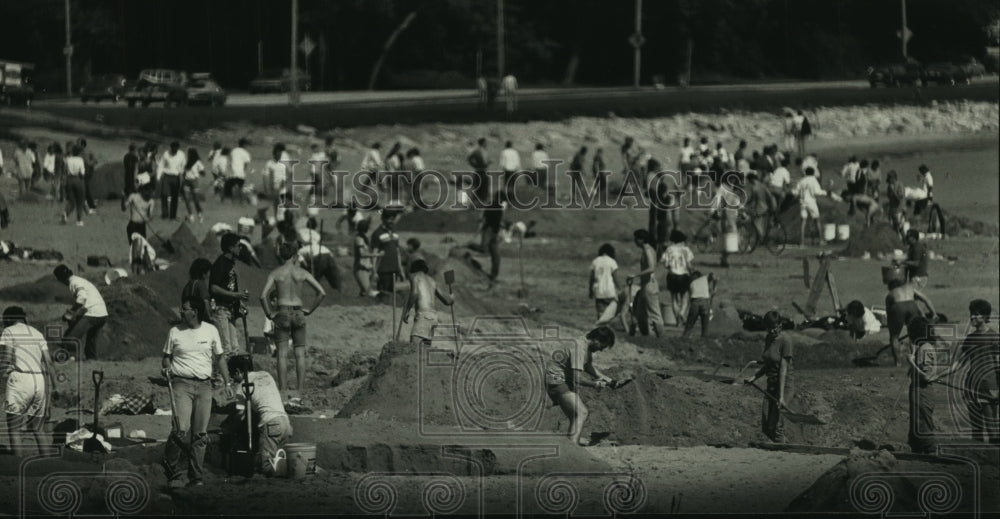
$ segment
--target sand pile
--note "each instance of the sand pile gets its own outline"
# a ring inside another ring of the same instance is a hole
[[[841,255],[852,257],[861,257],[867,252],[873,257],[880,253],[891,253],[897,249],[906,249],[895,230],[887,223],[877,223],[868,228],[852,229],[852,235],[845,248],[841,251]]]
[[[718,365],[722,363],[741,367],[751,360],[759,359],[762,352],[766,333],[762,332],[749,332],[741,330],[726,338],[714,338],[702,339],[695,334],[687,339],[672,337],[668,340],[639,336],[627,338],[641,348],[658,350],[676,361],[691,361]],[[828,334],[816,339],[796,331],[786,331],[785,334],[792,342],[794,350],[794,367],[799,368],[842,368],[853,367],[852,359],[872,355],[880,346],[875,342],[867,341],[857,342],[840,334]]]
[[[792,502],[785,511],[795,513],[838,513],[896,515],[917,515],[979,512],[975,507],[979,492],[962,491],[976,487],[971,477],[971,467],[963,465],[925,464],[899,462],[887,451],[866,451],[854,450],[849,457],[832,468]]]
[[[161,355],[164,340],[172,322],[176,317],[170,305],[158,292],[142,284],[134,283],[118,283],[111,286],[101,287],[101,292],[107,306],[109,317],[99,336],[97,346],[99,359],[112,361],[137,360]]]
[[[543,371],[545,351],[509,343],[501,346],[498,339],[493,345],[473,350],[466,341],[457,360],[440,351],[419,356],[413,348],[400,342],[386,345],[367,379],[337,415],[343,419],[358,415],[376,416],[380,419],[459,427],[472,431],[509,431],[517,428],[530,431],[565,431],[569,423],[545,393]],[[651,372],[641,367],[609,369],[609,375],[623,379],[634,376],[635,381],[617,390],[580,388],[580,393],[591,413],[584,435],[610,439],[623,444],[668,445],[692,445],[715,444],[740,445],[763,440],[759,423],[762,395],[748,387],[736,386],[682,372]],[[789,405],[801,412],[814,414],[830,424],[822,427],[785,425],[789,442],[833,446],[850,446],[858,438],[877,436],[886,403],[891,398],[861,398],[856,393],[832,391],[814,392],[809,386],[810,376],[795,374],[791,384]],[[796,376],[801,376],[803,389],[797,391]]]
[[[0,300],[22,303],[58,303],[71,304],[75,301],[67,286],[61,283],[52,275],[46,275],[33,282],[17,284],[0,289]],[[95,276],[85,276],[93,282],[97,283]],[[102,280],[99,284],[103,284]]]

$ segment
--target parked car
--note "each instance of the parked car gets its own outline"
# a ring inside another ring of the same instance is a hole
[[[126,86],[126,79],[124,75],[120,74],[105,74],[93,77],[80,89],[80,98],[82,103],[92,100],[98,102],[104,99],[108,99],[115,103],[121,100],[125,92]]]
[[[186,104],[188,95],[184,85],[187,81],[186,74],[180,71],[165,69],[148,69],[141,72],[137,81],[126,89],[124,97],[130,108],[140,103],[144,108],[155,102],[163,102],[165,106]]]
[[[187,102],[190,104],[206,104],[212,106],[220,106],[224,105],[227,99],[227,95],[224,89],[207,73],[194,73],[185,85],[187,96]]]
[[[276,92],[283,93],[291,90],[292,80],[292,75],[289,69],[273,69],[268,70],[250,82],[248,90],[250,94],[270,92]],[[311,78],[309,74],[301,70],[297,70],[296,79],[300,91],[307,91],[311,89]]]
[[[917,85],[921,84],[924,74],[923,67],[916,63],[903,63],[876,67],[869,67],[868,72],[868,78],[871,88],[876,88],[880,84],[886,86]]]
[[[987,71],[985,65],[976,59],[974,58],[968,58],[959,65],[968,77],[984,77]]]
[[[930,83],[954,85],[958,83],[963,83],[967,84],[971,82],[971,77],[963,68],[958,65],[947,62],[940,62],[927,65],[924,70],[923,82],[925,86]]]
[[[31,81],[34,68],[34,64],[0,60],[0,103],[8,105],[20,104],[29,105],[34,98],[34,88]]]

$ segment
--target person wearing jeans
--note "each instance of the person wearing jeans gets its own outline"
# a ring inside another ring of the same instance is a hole
[[[253,445],[257,447],[256,470],[267,476],[274,475],[274,458],[278,450],[283,447],[292,436],[293,430],[283,405],[280,393],[272,376],[266,371],[252,371],[252,362],[248,354],[230,357],[228,364],[230,376],[234,384],[239,385],[246,379],[254,388],[250,398],[250,411],[255,418],[254,423],[258,424]],[[238,394],[237,401],[245,401],[245,394],[242,400]]]
[[[164,453],[163,465],[171,487],[180,487],[180,462],[182,453],[187,459],[188,486],[202,486],[205,452],[209,442],[207,430],[212,408],[212,388],[213,360],[225,380],[227,397],[232,398],[233,394],[218,332],[212,324],[201,322],[196,309],[199,302],[195,296],[183,299],[181,310],[182,323],[170,329],[163,351],[162,373],[169,383],[173,417],[172,429]]]
[[[701,337],[706,337],[708,332],[708,328],[711,317],[711,307],[712,295],[714,294],[716,282],[712,274],[703,275],[697,271],[691,273],[690,292],[690,301],[688,313],[682,338],[687,338],[699,318],[701,321]]]
[[[170,144],[170,149],[164,152],[159,161],[158,166],[157,176],[161,183],[161,218],[175,220],[177,212],[181,183],[181,176],[184,172],[187,161],[185,154],[179,148],[179,143],[175,141]]]
[[[84,344],[82,355],[87,359],[96,359],[96,341],[98,333],[103,327],[107,320],[108,314],[105,303],[98,289],[90,282],[85,279],[75,275],[66,265],[59,265],[54,271],[54,275],[60,282],[68,286],[70,290],[74,295],[74,304],[66,313],[64,317],[70,324],[66,337],[75,339]]]
[[[237,275],[235,268],[235,262],[240,250],[240,237],[233,233],[226,233],[221,239],[221,245],[222,253],[212,266],[209,277],[210,291],[216,307],[213,313],[213,320],[221,338],[223,351],[228,355],[238,351],[238,335],[234,322],[236,318],[241,317],[240,307],[248,299],[249,295],[246,291],[240,292]]]
[[[83,226],[82,216],[86,208],[84,204],[85,198],[85,164],[80,155],[81,151],[78,146],[74,146],[70,152],[70,156],[65,159],[63,168],[66,173],[65,195],[66,201],[66,206],[61,219],[64,224],[68,222],[69,214],[75,210],[76,214],[76,225]],[[57,172],[60,168],[58,163],[63,157],[57,154]]]

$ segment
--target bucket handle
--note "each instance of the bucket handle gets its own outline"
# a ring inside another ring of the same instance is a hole
[[[271,461],[272,469],[276,471],[279,460],[287,460],[286,454],[284,449],[278,449],[275,454]]]

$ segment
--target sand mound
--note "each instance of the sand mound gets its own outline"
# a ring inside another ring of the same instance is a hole
[[[861,257],[867,252],[873,257],[880,253],[891,253],[895,250],[904,248],[899,236],[888,223],[877,223],[868,228],[862,227],[858,229],[852,229],[852,235],[846,246],[840,254],[851,257]]]
[[[638,347],[658,350],[676,361],[691,361],[718,365],[722,363],[741,367],[751,360],[759,359],[763,348],[765,336],[764,332],[753,332],[739,331],[726,338],[709,338],[691,337],[687,339],[672,336],[669,340],[646,336],[629,337]],[[794,349],[794,368],[843,368],[854,367],[852,359],[872,355],[878,348],[876,344],[865,342],[857,343],[843,334],[831,334],[820,338],[812,338],[800,332],[786,331],[785,335],[791,339]]]
[[[963,491],[971,481],[965,482],[955,476],[962,476],[961,472],[968,472],[968,466],[956,471],[954,466],[944,465],[922,466],[897,461],[887,450],[874,452],[854,450],[849,457],[831,469],[791,503],[786,511],[796,513],[841,513],[893,515],[967,513],[975,511],[976,493]]]
[[[33,282],[17,284],[0,289],[0,300],[13,301],[21,303],[59,303],[72,304],[74,300],[72,295],[67,286],[61,283],[53,275],[46,275]]]
[[[97,349],[99,359],[112,361],[137,360],[161,355],[163,344],[172,322],[176,317],[171,307],[158,292],[142,284],[134,283],[118,283],[112,286],[101,287],[101,293],[105,301],[109,314],[107,322],[98,336]]]
[[[387,343],[366,380],[338,414],[341,419],[361,415],[426,425],[459,427],[465,430],[502,432],[516,429],[554,433],[567,430],[568,421],[546,394],[543,381],[544,349],[533,349],[515,342],[466,338],[457,361],[443,351],[418,354],[413,347],[400,343]],[[736,386],[684,372],[654,372],[641,368],[611,368],[607,373],[618,378],[636,377],[633,382],[617,390],[580,387],[579,392],[591,413],[584,432],[589,438],[608,438],[623,444],[668,445],[741,445],[763,440],[759,423],[762,396],[751,388]],[[786,424],[786,434],[792,443],[851,446],[856,438],[875,435],[884,422],[875,418],[884,412],[885,402],[859,399],[858,395],[816,394],[806,387],[801,391],[792,390],[789,405],[799,411],[817,415],[831,425],[801,428]],[[804,387],[809,377],[802,374]]]
[[[174,253],[161,252],[166,256],[175,261],[187,260],[187,264],[192,260],[200,257],[213,258],[218,255],[218,247],[213,250],[207,250],[198,240],[187,223],[182,222],[170,236],[169,240],[174,249]],[[157,242],[154,238],[153,243]]]

